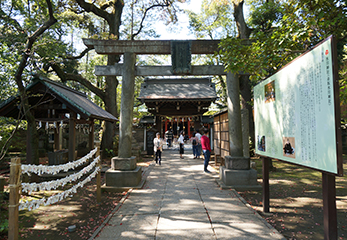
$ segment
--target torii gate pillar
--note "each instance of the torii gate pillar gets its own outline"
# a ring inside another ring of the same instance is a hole
[[[227,93],[229,133],[230,155],[225,157],[225,166],[220,166],[220,184],[222,187],[233,188],[241,191],[244,190],[260,190],[261,186],[257,182],[257,174],[256,170],[250,168],[250,157],[244,157],[243,136],[248,136],[248,134],[242,134],[241,113],[239,87],[239,74],[227,73],[226,81],[227,83]]]
[[[106,183],[103,187],[104,190],[115,191],[121,191],[133,187],[139,187],[141,180],[141,167],[137,167],[136,157],[132,156],[132,130],[133,114],[134,96],[135,74],[136,53],[126,52],[124,55],[124,68],[122,78],[121,108],[120,113],[119,143],[118,156],[111,159],[111,169],[106,171]]]
[[[132,128],[133,115],[134,97],[135,73],[135,64],[136,58],[135,53],[124,53],[124,68],[122,82],[121,104],[120,115],[119,141],[118,158],[131,158]]]

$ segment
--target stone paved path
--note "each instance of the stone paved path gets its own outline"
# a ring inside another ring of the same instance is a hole
[[[97,240],[126,239],[240,239],[250,240],[255,239],[286,239],[268,224],[252,209],[246,206],[235,190],[220,190],[215,180],[219,175],[210,168],[211,174],[203,173],[203,159],[193,159],[191,153],[185,154],[185,159],[180,159],[177,151],[164,150],[162,164],[161,166],[153,164],[149,167],[149,171],[144,188],[132,190],[119,208],[114,212],[102,229],[97,230],[95,234]]]

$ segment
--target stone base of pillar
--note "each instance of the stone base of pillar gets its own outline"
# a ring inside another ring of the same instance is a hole
[[[250,158],[244,157],[239,157],[225,156],[225,168],[229,169],[238,170],[249,170],[250,168]]]
[[[136,162],[137,164],[136,158],[137,157],[133,156],[129,158],[125,158],[113,157],[111,160],[111,169],[114,170],[134,170],[137,166]]]
[[[137,167],[133,170],[118,170],[108,169],[105,174],[106,179],[106,183],[101,187],[102,191],[122,192],[131,188],[142,188],[144,181],[140,181],[142,180],[142,169],[141,167]]]
[[[256,190],[261,190],[262,186],[258,184],[257,179],[257,171],[253,169],[243,170],[241,170],[229,169],[223,166],[220,166],[219,173],[220,171],[220,179],[218,180],[217,181],[219,185],[222,189],[227,189],[231,188],[237,190],[237,191]]]
[[[104,191],[121,192],[127,190],[131,188],[142,188],[144,181],[141,181],[142,175],[142,171],[141,167],[137,167],[136,157],[133,156],[129,158],[123,158],[115,157],[111,159],[111,169],[107,170],[105,174],[106,182],[102,187],[103,192]]]

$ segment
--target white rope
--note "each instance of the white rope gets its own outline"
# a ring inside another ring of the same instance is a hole
[[[56,189],[61,186],[65,186],[68,183],[74,182],[78,180],[85,174],[91,171],[99,161],[100,160],[100,156],[99,156],[95,158],[93,162],[88,165],[78,172],[70,175],[64,178],[56,180],[43,182],[39,183],[22,183],[22,192],[27,192],[30,196],[32,192],[41,191],[49,191],[53,189],[55,190]]]
[[[96,167],[93,173],[92,173],[86,178],[82,181],[75,185],[71,188],[65,191],[52,196],[48,198],[47,199],[43,197],[42,199],[36,200],[27,201],[23,201],[19,203],[19,210],[28,209],[29,211],[34,210],[38,208],[42,205],[46,205],[45,206],[49,205],[54,204],[68,197],[72,197],[74,193],[77,193],[77,189],[84,186],[87,182],[91,181],[101,169],[100,166]]]
[[[39,175],[46,173],[47,174],[52,174],[54,175],[62,171],[66,172],[70,170],[70,169],[74,169],[79,166],[83,164],[95,154],[97,150],[97,148],[93,150],[85,156],[78,160],[64,164],[51,166],[41,165],[37,165],[25,164],[21,165],[22,174],[23,173],[33,173]]]

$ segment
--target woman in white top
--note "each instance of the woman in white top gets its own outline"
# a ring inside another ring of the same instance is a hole
[[[198,149],[199,139],[196,135],[196,133],[193,133],[193,137],[191,138],[193,153],[194,159],[198,158]]]
[[[180,148],[179,147],[180,154],[180,158],[182,158],[183,160],[184,156],[183,158],[184,150],[184,138],[185,132],[183,131],[181,131],[180,136],[178,139],[178,141]]]
[[[156,137],[153,141],[154,145],[155,159],[157,165],[158,163],[159,160],[159,165],[161,165],[161,156],[163,144],[163,140],[164,139],[160,138],[160,133],[158,133],[160,132],[156,133]]]

